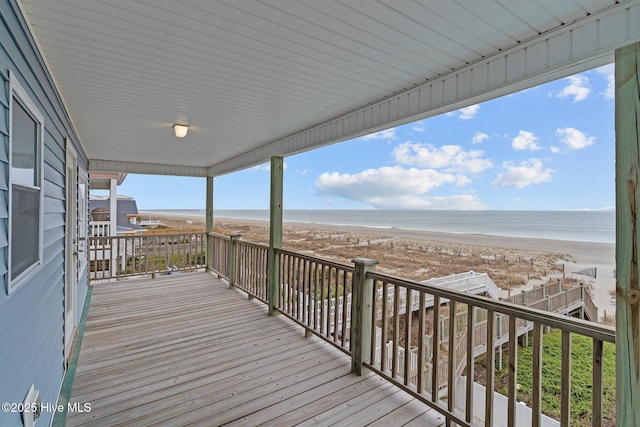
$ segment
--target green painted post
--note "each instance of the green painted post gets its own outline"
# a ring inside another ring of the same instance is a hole
[[[228,285],[229,289],[233,288],[236,282],[237,260],[237,241],[241,235],[237,233],[230,234],[229,252],[227,260],[228,260]]]
[[[268,256],[268,273],[269,285],[268,290],[269,314],[274,315],[278,313],[276,309],[279,298],[279,256],[275,249],[280,249],[282,245],[282,211],[283,189],[283,157],[271,157],[271,163],[270,207],[270,238]]]
[[[212,259],[211,246],[212,240],[208,233],[213,233],[213,200],[214,182],[213,177],[206,177],[206,210],[205,214],[206,220],[206,228],[205,226],[206,237],[205,260],[206,260],[207,270],[210,271],[212,264]]]
[[[640,344],[640,268],[638,256],[640,249],[640,234],[638,230],[638,217],[640,213],[640,193],[638,185],[640,173],[640,42],[615,50],[615,120],[616,142],[616,377],[616,424],[623,427],[640,426]]]
[[[351,369],[356,375],[365,375],[369,370],[364,367],[362,363],[370,357],[371,347],[372,316],[373,298],[373,280],[366,277],[367,273],[374,270],[378,262],[374,260],[361,258],[352,260],[355,265],[353,280],[350,334],[350,339],[352,360]]]

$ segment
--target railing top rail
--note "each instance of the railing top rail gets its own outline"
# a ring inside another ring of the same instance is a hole
[[[239,240],[237,241],[238,245],[248,246],[261,249],[268,250],[269,246],[264,244],[243,240]]]
[[[296,252],[283,249],[277,248],[275,253],[288,255],[303,259],[310,261],[318,262],[328,266],[337,268],[352,272],[355,270],[353,265],[337,262],[313,256],[306,255]]]
[[[219,238],[225,240],[230,240],[230,237],[226,235],[218,233],[213,232],[209,232],[208,235],[212,237]]]
[[[367,272],[367,278],[405,287],[417,291],[424,291],[433,295],[482,308],[528,320],[563,330],[583,335],[607,342],[615,343],[615,329],[612,327],[553,313],[503,301],[498,301],[484,297],[473,295],[429,285],[376,272]]]
[[[87,238],[96,240],[113,239],[138,238],[147,238],[174,237],[182,237],[186,236],[201,235],[203,236],[207,233],[203,232],[192,232],[185,231],[181,232],[176,232],[152,234],[147,234],[123,235],[95,236],[90,236]]]

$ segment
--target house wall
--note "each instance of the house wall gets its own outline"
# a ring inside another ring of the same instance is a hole
[[[40,392],[43,403],[56,404],[64,372],[64,342],[65,208],[65,137],[76,147],[80,167],[87,170],[88,162],[58,93],[31,36],[25,21],[15,0],[0,0],[0,402],[22,402],[32,383]],[[43,265],[31,279],[9,295],[7,289],[8,274],[9,138],[9,74],[12,78],[16,78],[45,117],[44,134],[44,178]],[[21,414],[0,412],[0,426],[22,426]],[[86,268],[78,285],[77,300],[80,312],[87,292]],[[54,414],[45,410],[36,425],[49,425]]]

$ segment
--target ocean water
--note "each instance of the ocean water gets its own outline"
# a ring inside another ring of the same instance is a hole
[[[615,212],[611,211],[399,211],[377,210],[284,210],[283,215],[284,221],[314,224],[323,224],[433,231],[466,234],[478,234],[530,238],[541,238],[559,240],[607,243],[615,243]],[[213,217],[222,218],[269,220],[269,210],[216,210]],[[141,211],[181,215],[204,216],[205,210],[149,210],[141,209]]]

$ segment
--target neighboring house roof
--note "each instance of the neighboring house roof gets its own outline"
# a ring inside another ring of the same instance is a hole
[[[120,194],[117,198],[117,215],[116,222],[118,231],[145,230],[145,228],[136,224],[130,224],[128,220],[128,216],[133,215],[138,215],[137,205],[135,199]],[[89,211],[92,212],[96,209],[104,208],[108,211],[110,207],[110,198],[105,196],[97,196],[91,195],[89,202]]]

